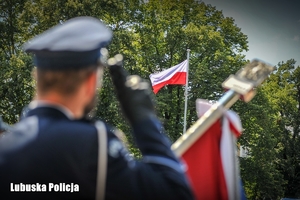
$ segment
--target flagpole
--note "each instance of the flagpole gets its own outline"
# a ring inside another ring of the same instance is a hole
[[[187,68],[186,79],[185,94],[185,101],[184,116],[184,122],[183,135],[186,131],[186,123],[187,107],[188,91],[188,82],[189,66],[189,59],[190,49],[187,49]]]

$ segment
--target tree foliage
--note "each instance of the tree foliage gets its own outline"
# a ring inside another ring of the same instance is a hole
[[[300,196],[300,140],[300,86],[300,70],[299,66],[296,66],[296,61],[292,59],[288,60],[288,61],[279,63],[277,71],[269,78],[264,88],[266,94],[275,113],[274,118],[274,122],[278,136],[277,139],[277,147],[279,151],[277,166],[278,169],[284,177],[284,194],[286,197],[299,198]]]
[[[0,114],[6,122],[13,123],[18,122],[23,107],[29,103],[33,95],[33,90],[34,83],[31,77],[31,73],[32,65],[30,57],[22,52],[20,48],[24,41],[22,37],[25,31],[20,25],[19,22],[20,17],[25,1],[15,0],[4,0],[0,2],[0,50],[0,99]]]
[[[139,74],[144,78],[149,80],[149,75],[171,67],[183,61],[187,58],[187,49],[191,49],[190,58],[188,113],[187,118],[188,126],[192,124],[196,119],[195,102],[197,98],[207,98],[215,100],[220,96],[222,92],[221,83],[229,74],[234,72],[245,62],[244,56],[239,53],[247,49],[247,38],[234,23],[233,18],[226,18],[212,6],[190,0],[178,1],[167,0],[165,1],[154,0],[141,5],[135,16],[132,28],[132,33],[135,38],[134,43],[132,43],[133,54],[130,55],[134,61],[133,65],[129,65],[132,69],[131,71]],[[165,127],[171,139],[174,141],[182,134],[184,105],[184,87],[169,85],[159,91],[155,98],[157,105],[157,112]]]
[[[240,117],[244,128],[241,138],[239,140],[239,144],[248,150],[248,156],[240,158],[241,175],[245,186],[247,197],[250,199],[277,199],[283,196],[283,185],[284,179],[277,167],[279,160],[278,158],[280,149],[277,145],[279,140],[277,139],[280,135],[277,129],[278,128],[274,122],[276,118],[276,111],[272,109],[269,100],[263,90],[264,89],[259,89],[254,99],[247,104],[239,102],[233,108],[238,111]]]

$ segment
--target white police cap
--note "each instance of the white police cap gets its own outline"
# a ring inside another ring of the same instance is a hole
[[[26,52],[30,52],[34,54],[34,59],[35,65],[39,68],[54,70],[75,69],[79,69],[99,62],[100,55],[100,49],[108,45],[112,38],[112,31],[105,26],[100,20],[92,17],[76,17],[65,22],[65,23],[57,25],[53,27],[29,41],[24,45],[24,49]]]

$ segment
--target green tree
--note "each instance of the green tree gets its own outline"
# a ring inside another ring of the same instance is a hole
[[[279,150],[279,154],[277,166],[284,177],[284,193],[285,197],[300,198],[300,169],[299,165],[300,161],[300,140],[299,136],[300,118],[300,71],[299,66],[295,65],[296,61],[292,59],[288,60],[288,61],[279,63],[277,71],[271,75],[265,86],[265,90],[273,109],[276,113],[274,123],[276,123],[277,131],[279,134],[277,146]]]
[[[279,162],[279,154],[280,148],[276,145],[278,144],[280,135],[278,131],[278,127],[274,123],[277,113],[273,108],[271,103],[264,91],[264,86],[258,89],[257,94],[252,101],[248,103],[240,102],[233,106],[233,109],[237,111],[241,119],[243,127],[243,132],[239,142],[240,145],[248,150],[248,156],[240,158],[240,164],[242,180],[243,180],[247,196],[250,199],[278,199],[283,196],[283,186],[284,180],[282,175],[276,166]]]
[[[1,70],[0,77],[0,115],[2,115],[4,120],[11,124],[19,120],[19,117],[23,108],[31,100],[33,93],[33,82],[31,78],[31,68],[32,70],[31,58],[20,51],[23,41],[22,37],[25,31],[20,27],[19,20],[25,1],[23,0],[4,0],[0,2],[0,72]]]
[[[173,1],[169,0],[164,1],[152,0],[147,3],[141,4],[135,15],[131,33],[134,38],[132,45],[133,53],[129,55],[134,62],[130,65],[124,65],[131,70],[131,72],[136,73],[149,80],[149,74],[159,72],[177,64],[186,59],[187,49],[191,50],[190,59],[188,113],[187,121],[189,127],[197,118],[195,108],[195,102],[197,98],[203,98],[213,100],[217,100],[223,92],[221,84],[228,75],[233,73],[245,63],[244,56],[240,54],[243,50],[247,50],[247,38],[234,23],[233,18],[226,18],[212,6],[190,0]],[[184,87],[180,86],[169,85],[159,91],[155,98],[157,105],[157,112],[165,127],[171,139],[174,141],[182,134],[183,122],[184,92]]]
[[[241,105],[241,103],[237,103],[234,107],[240,114],[243,124],[244,129],[243,134],[239,141],[241,144],[249,150],[249,157],[241,158],[240,162],[241,168],[241,173],[245,186],[248,198],[251,199],[279,199],[284,196],[294,198],[299,198],[299,116],[299,78],[300,72],[299,67],[295,67],[295,60],[291,59],[286,62],[279,63],[277,69],[265,82],[254,99],[248,104]]]

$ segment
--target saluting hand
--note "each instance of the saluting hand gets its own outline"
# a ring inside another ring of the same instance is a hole
[[[141,79],[138,75],[129,75],[127,71],[123,67],[123,57],[120,53],[114,57],[109,59],[107,62],[109,69],[110,74],[117,94],[118,99],[121,105],[123,111],[125,115],[131,124],[134,124],[145,119],[150,117],[151,115],[155,115],[153,103],[151,99],[150,94],[149,84]]]

